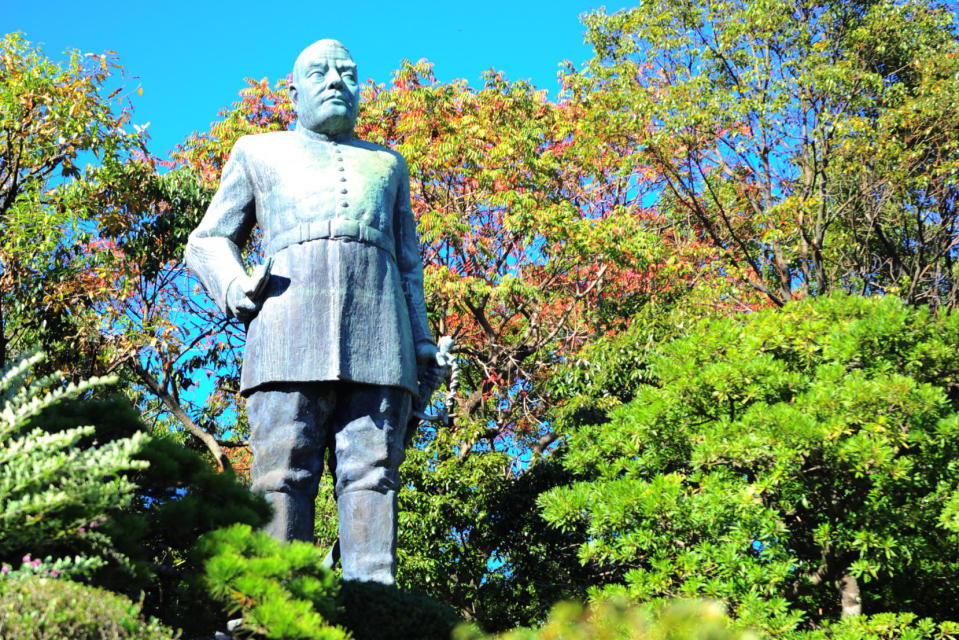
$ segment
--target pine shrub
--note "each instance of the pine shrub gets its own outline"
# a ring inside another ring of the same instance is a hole
[[[197,552],[204,560],[206,584],[212,595],[225,605],[232,614],[242,617],[243,623],[238,633],[256,634],[262,637],[287,640],[342,640],[349,637],[345,631],[333,625],[338,616],[336,599],[338,583],[332,571],[323,566],[324,551],[304,542],[281,543],[260,531],[253,531],[249,525],[238,524],[203,535],[198,543]]]
[[[18,564],[25,554],[41,557],[51,554],[73,556],[70,562],[62,561],[57,567],[65,573],[91,569],[103,563],[99,556],[111,554],[109,539],[96,530],[107,514],[130,503],[135,494],[135,487],[127,472],[146,468],[148,463],[135,457],[147,441],[147,436],[139,432],[103,443],[90,438],[96,430],[91,426],[78,426],[57,430],[34,424],[33,419],[46,409],[66,400],[82,396],[92,389],[113,382],[111,378],[94,378],[78,383],[65,385],[55,377],[34,378],[31,372],[44,356],[37,354],[20,361],[7,370],[0,379],[0,561],[8,574],[11,562]],[[79,554],[63,553],[71,549],[81,549]],[[58,559],[51,557],[44,562],[55,564]]]

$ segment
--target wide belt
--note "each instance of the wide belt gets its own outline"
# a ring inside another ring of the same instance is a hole
[[[314,240],[323,239],[349,239],[373,245],[388,252],[395,259],[395,245],[387,235],[381,231],[356,220],[341,218],[336,218],[300,223],[292,228],[273,235],[267,247],[267,254],[272,255],[289,246]]]

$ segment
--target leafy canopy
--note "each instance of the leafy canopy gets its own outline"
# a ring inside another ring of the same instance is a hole
[[[897,299],[835,295],[793,303],[781,309],[696,322],[683,337],[658,345],[650,359],[650,379],[629,403],[612,411],[607,422],[581,425],[570,434],[564,465],[583,480],[545,493],[539,500],[547,521],[563,528],[586,526],[579,552],[582,561],[598,561],[620,569],[606,585],[596,584],[595,593],[624,593],[640,601],[681,596],[720,598],[743,624],[754,625],[775,637],[855,612],[907,611],[941,620],[957,608],[956,509],[959,493],[959,412],[959,316],[908,307]]]

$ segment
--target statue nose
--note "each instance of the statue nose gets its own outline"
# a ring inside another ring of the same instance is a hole
[[[331,70],[331,72],[327,74],[326,80],[326,84],[327,88],[346,88],[341,75],[335,70]]]

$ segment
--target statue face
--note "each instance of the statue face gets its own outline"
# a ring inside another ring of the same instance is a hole
[[[356,66],[344,46],[335,40],[321,40],[302,51],[294,66],[293,81],[289,89],[291,98],[297,113],[299,125],[317,133],[335,136],[351,133],[354,127],[358,110],[359,85]]]

